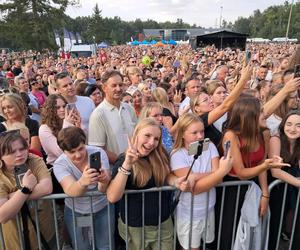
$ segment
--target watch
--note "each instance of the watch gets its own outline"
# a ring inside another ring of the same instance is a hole
[[[22,193],[28,195],[32,193],[32,191],[28,188],[24,186],[19,190],[22,192]]]

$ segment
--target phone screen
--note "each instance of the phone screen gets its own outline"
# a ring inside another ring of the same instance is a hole
[[[228,150],[229,150],[231,143],[230,145],[230,141],[226,141],[224,144],[224,159],[226,159],[228,154]]]
[[[295,64],[294,73],[294,78],[296,78],[300,77],[300,64],[296,65]]]
[[[14,171],[15,178],[16,182],[16,184],[19,189],[22,188],[22,180],[24,176],[28,169],[26,165],[24,163],[23,165],[19,165],[15,166]]]
[[[101,167],[101,155],[99,151],[98,152],[92,153],[89,157],[89,162],[90,168],[93,168],[99,171],[100,171]]]

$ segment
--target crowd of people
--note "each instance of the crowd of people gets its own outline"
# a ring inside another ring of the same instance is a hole
[[[110,248],[109,238],[114,235],[113,248],[122,249],[125,239],[130,250],[153,249],[173,250],[175,226],[180,248],[197,250],[204,241],[209,245],[209,249],[231,249],[237,222],[234,218],[235,208],[238,203],[238,218],[247,192],[247,187],[229,186],[223,194],[214,187],[221,182],[250,180],[257,184],[259,196],[257,200],[258,207],[252,218],[259,220],[271,209],[269,250],[274,248],[278,234],[288,240],[293,232],[292,250],[300,246],[300,222],[293,228],[300,173],[300,123],[299,98],[300,78],[294,75],[294,66],[300,63],[300,46],[293,44],[247,44],[247,51],[232,48],[218,49],[214,45],[192,50],[189,45],[141,46],[115,46],[98,50],[96,55],[86,58],[62,58],[49,53],[44,55],[39,53],[24,60],[19,59],[22,53],[2,56],[3,61],[0,66],[0,119],[0,216],[6,249],[20,249],[20,242],[15,217],[21,211],[26,249],[35,249],[36,243],[35,231],[36,223],[31,214],[30,200],[35,200],[52,193],[63,193],[76,199],[66,198],[63,204],[57,203],[63,210],[63,224],[61,232],[64,249],[70,249],[76,245],[80,249],[92,249],[91,232],[95,235],[94,246],[99,250]],[[40,232],[44,248],[49,250],[54,236],[51,205],[45,200],[39,203]],[[125,190],[141,190],[170,185],[182,191],[176,211],[177,220],[173,220],[173,195],[171,191],[124,195]],[[278,226],[284,188],[280,185],[270,195],[268,185],[274,178],[289,183],[282,230],[278,232]],[[209,138],[202,152],[191,153],[191,144]],[[98,191],[106,195],[91,197],[81,197],[88,191]],[[97,167],[90,162],[98,156]],[[228,152],[224,148],[225,143],[230,146]],[[88,214],[92,214],[93,219],[86,219]],[[224,215],[220,218],[220,206]]]

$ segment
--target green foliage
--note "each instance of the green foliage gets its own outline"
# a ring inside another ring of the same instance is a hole
[[[53,30],[58,29],[62,37],[62,28],[65,27],[70,31],[80,33],[84,42],[91,43],[99,43],[103,41],[113,44],[122,44],[130,40],[131,37],[137,39],[139,33],[143,33],[143,29],[176,29],[197,28],[196,24],[190,25],[179,18],[174,22],[160,22],[150,19],[143,21],[139,18],[133,21],[126,22],[116,16],[112,18],[102,17],[102,11],[96,3],[92,15],[72,18],[64,14],[65,10],[67,6],[76,4],[78,0],[5,0],[0,6],[0,12],[2,19],[0,19],[0,47],[7,47],[15,49],[30,49],[41,50],[44,48],[56,49],[54,38]],[[290,4],[286,1],[283,5],[271,6],[263,12],[259,10],[255,10],[249,18],[240,17],[233,23],[223,20],[222,24],[222,28],[231,29],[235,31],[248,34],[252,37],[261,37],[268,38],[281,37],[285,36],[290,8]],[[289,34],[289,38],[298,38],[300,41],[300,4],[299,1],[294,4]],[[151,41],[153,37],[147,39]]]
[[[233,28],[236,32],[246,33],[250,35],[250,37],[259,37],[272,39],[275,37],[285,37],[286,33],[287,25],[291,6],[287,1],[282,5],[268,7],[262,14],[258,9],[254,11],[253,15],[247,18],[241,17],[234,23]],[[293,6],[292,15],[289,32],[289,38],[296,38],[300,41],[300,3],[296,2]]]

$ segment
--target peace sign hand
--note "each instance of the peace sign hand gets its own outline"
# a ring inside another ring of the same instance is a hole
[[[139,154],[137,148],[137,141],[133,144],[131,140],[128,138],[127,137],[128,145],[128,151],[127,149],[126,154],[125,161],[123,161],[127,164],[125,165],[131,165],[135,163],[138,159],[139,158]]]

